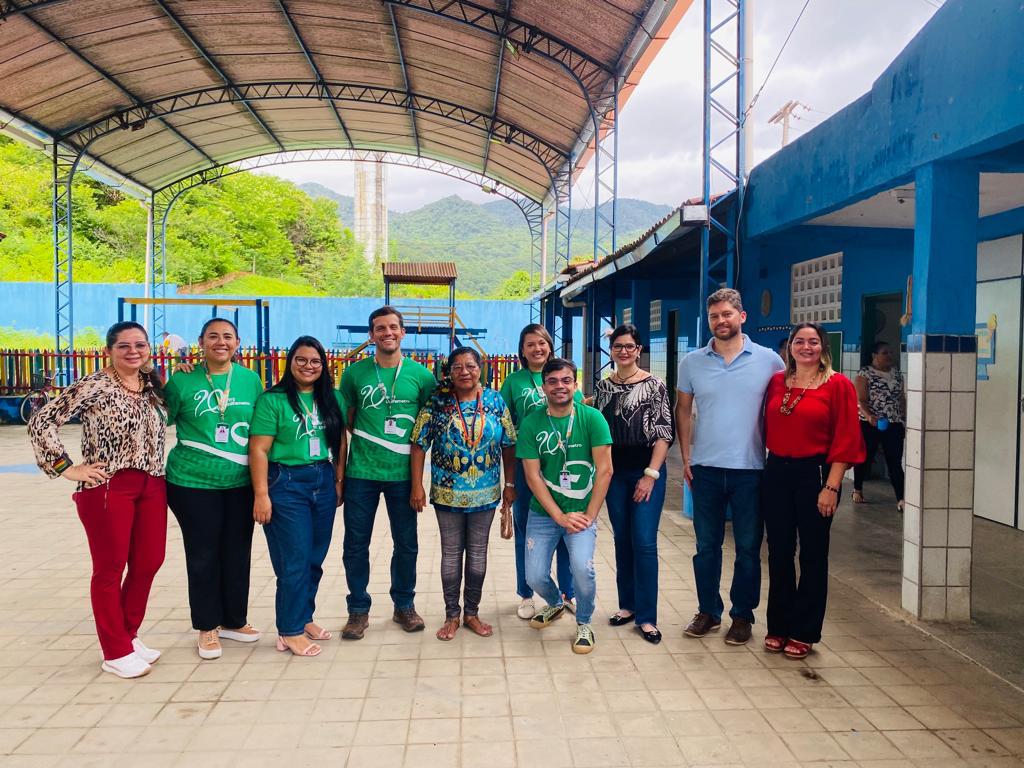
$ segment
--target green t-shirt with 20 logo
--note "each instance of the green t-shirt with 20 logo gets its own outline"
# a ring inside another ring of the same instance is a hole
[[[546,408],[534,411],[519,423],[516,456],[520,459],[539,459],[542,477],[555,502],[563,513],[585,512],[591,497],[595,472],[592,448],[612,444],[612,437],[607,422],[601,412],[587,405],[574,404],[574,416],[549,417]],[[542,515],[547,513],[534,495],[530,503],[531,510]],[[568,472],[571,487],[561,488],[561,475],[563,468]],[[560,449],[560,437],[565,450]],[[568,434],[571,419],[572,431]]]
[[[249,427],[256,401],[263,391],[262,381],[256,373],[238,364],[233,364],[228,388],[228,373],[211,375],[212,389],[205,370],[201,365],[190,373],[178,372],[172,375],[165,389],[168,423],[176,426],[177,442],[170,452],[167,462],[167,480],[173,484],[189,488],[220,489],[241,487],[250,484],[248,460]],[[229,389],[223,422],[228,428],[226,441],[218,442],[216,438],[217,428],[221,421],[219,402],[225,388]]]
[[[267,390],[257,401],[249,433],[255,436],[273,436],[274,441],[268,454],[269,461],[292,466],[300,466],[331,459],[327,438],[322,419],[314,406],[314,398],[312,392],[298,393],[301,417],[292,407],[285,392]],[[332,390],[336,400],[341,408],[341,400],[337,392]],[[344,421],[344,408],[342,407],[342,418]]]
[[[423,365],[410,358],[403,358],[401,368],[378,368],[374,357],[369,357],[347,367],[343,372],[339,387],[346,408],[354,408],[349,458],[346,467],[346,477],[383,481],[393,480],[397,481],[408,480],[410,476],[409,460],[412,429],[420,410],[427,402],[436,385],[433,374]]]

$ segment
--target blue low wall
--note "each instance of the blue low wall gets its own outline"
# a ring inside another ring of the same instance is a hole
[[[266,298],[270,303],[271,346],[288,346],[298,335],[311,334],[330,346],[350,346],[364,339],[366,334],[338,335],[336,326],[340,324],[365,324],[368,314],[383,303],[380,298],[237,297],[225,298],[225,303],[242,298]],[[529,307],[520,301],[462,300],[455,306],[461,319],[470,327],[487,328],[487,333],[481,344],[487,352],[515,353],[521,327],[530,322]],[[54,327],[54,294],[52,284],[0,282],[0,327],[12,327],[18,330],[52,334]],[[122,297],[142,297],[142,284],[79,284],[74,287],[74,326],[77,331],[88,328],[103,330],[117,319],[117,298]],[[213,311],[203,307],[169,306],[167,310],[167,329],[189,340],[195,338],[201,325]],[[440,336],[416,335],[410,330],[405,347],[447,351],[447,339]],[[253,309],[241,308],[238,316],[243,342],[252,341],[255,334],[255,315]],[[395,303],[447,307],[447,300],[407,299]],[[177,296],[176,287],[168,286],[168,299]]]

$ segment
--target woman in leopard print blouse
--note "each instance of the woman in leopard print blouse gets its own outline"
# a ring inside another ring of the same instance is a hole
[[[152,371],[149,340],[143,327],[135,322],[116,323],[107,333],[107,348],[111,365],[70,385],[59,397],[36,413],[29,423],[29,433],[39,467],[50,477],[63,477],[78,484],[73,498],[88,538],[93,565],[91,596],[94,617],[104,659],[102,669],[124,678],[147,674],[160,653],[145,646],[136,635],[143,620],[152,582],[165,557],[167,513],[164,466],[165,413],[160,382]],[[76,416],[82,423],[82,463],[74,464],[68,455],[58,430]]]

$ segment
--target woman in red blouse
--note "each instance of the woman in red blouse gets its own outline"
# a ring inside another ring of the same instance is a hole
[[[789,335],[787,369],[776,374],[769,383],[765,404],[766,443],[769,452],[762,484],[763,502],[769,553],[769,591],[765,648],[770,652],[784,651],[789,658],[804,659],[821,636],[827,600],[829,530],[838,502],[842,478],[848,467],[864,460],[865,448],[858,420],[856,391],[849,379],[833,371],[826,331],[816,323],[798,324]],[[797,584],[794,559],[799,538],[800,580]]]

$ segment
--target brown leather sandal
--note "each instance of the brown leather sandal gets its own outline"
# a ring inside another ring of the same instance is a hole
[[[478,615],[465,615],[463,621],[464,625],[473,632],[479,636],[484,637],[489,637],[493,635],[493,627],[479,619]]]
[[[453,640],[460,624],[460,619],[457,617],[448,617],[445,621],[441,628],[437,631],[436,635],[437,639],[444,641],[449,641]]]

